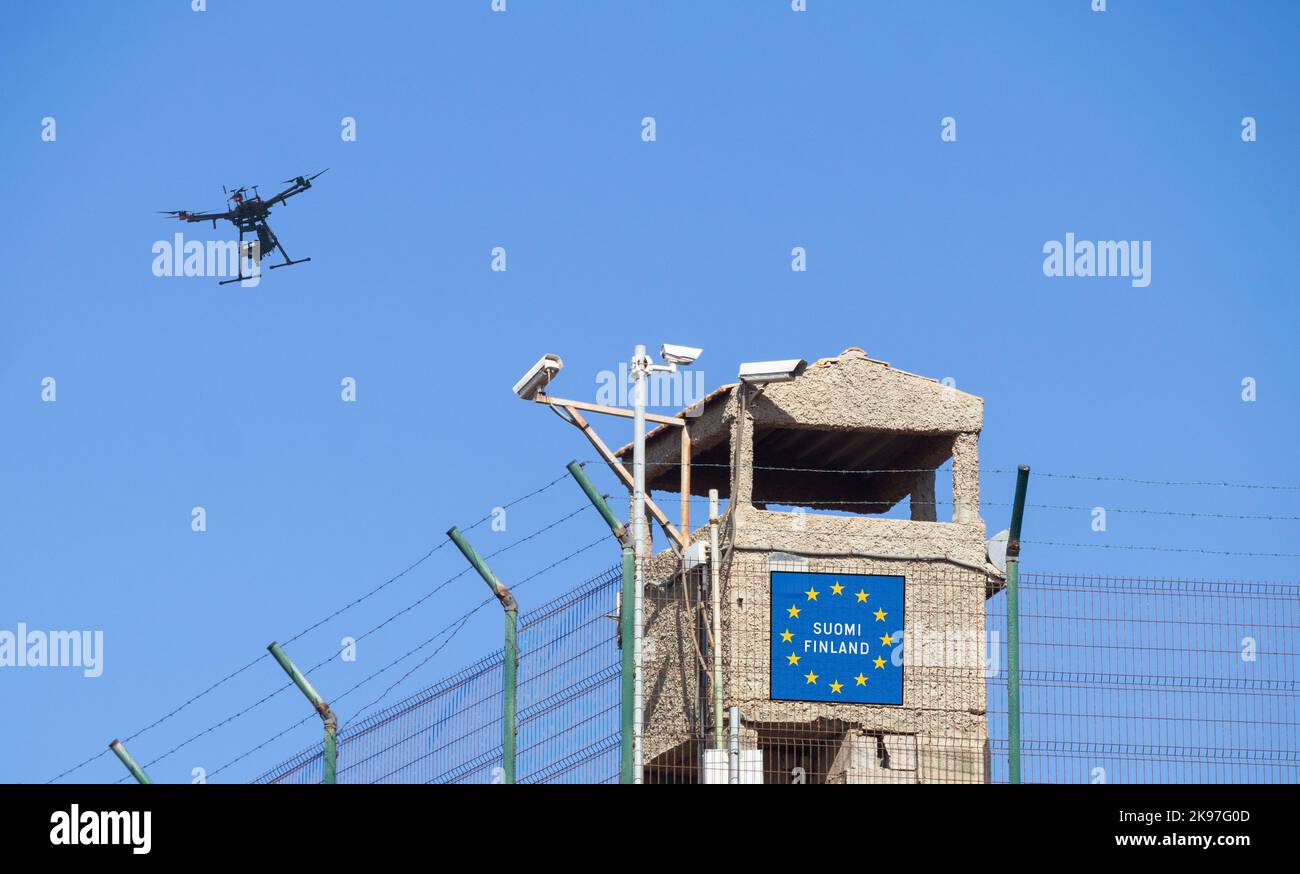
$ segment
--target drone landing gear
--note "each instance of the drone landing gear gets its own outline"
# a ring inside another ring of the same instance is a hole
[[[278,268],[311,261],[311,257],[295,260],[291,259],[287,253],[276,237],[275,245],[279,250],[282,256],[286,260],[280,264],[270,265],[270,269],[278,269]]]
[[[248,252],[252,251],[251,248],[247,248],[244,239],[244,229],[241,227],[239,235],[237,263],[239,276],[233,278],[219,281],[219,285],[224,285],[238,282],[242,283],[249,280],[256,280],[260,278],[260,271],[249,274],[243,274],[244,261]]]
[[[236,278],[219,281],[219,285],[224,285],[238,282],[242,283],[248,280],[256,280],[260,278],[260,271],[247,275],[242,272],[246,255],[244,239],[244,235],[241,229],[240,235],[237,262],[239,274]]]
[[[270,265],[268,269],[274,269],[312,261],[310,257],[295,260],[290,257],[268,226],[262,225],[258,230],[259,245],[261,245],[260,253],[269,252],[272,248],[278,249],[284,259],[283,263]],[[246,251],[244,240],[245,228],[240,228],[239,249],[240,254],[238,263],[240,275],[234,278],[220,281],[218,285],[223,285],[257,279],[261,276],[260,270],[256,273],[245,275],[242,271]],[[259,254],[257,260],[261,262],[261,254]]]

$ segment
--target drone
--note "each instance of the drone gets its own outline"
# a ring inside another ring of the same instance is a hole
[[[309,176],[298,176],[281,182],[289,187],[265,201],[260,196],[257,185],[230,190],[223,186],[228,208],[225,212],[190,212],[186,210],[158,211],[187,222],[211,221],[215,229],[218,220],[229,220],[239,231],[239,277],[218,283],[222,285],[251,278],[243,274],[244,237],[246,233],[255,233],[258,240],[257,258],[259,262],[269,252],[278,249],[284,259],[283,263],[270,265],[272,269],[308,262],[311,258],[291,259],[267,222],[272,207],[285,202],[291,197],[312,187],[312,180],[326,172],[327,168]],[[251,187],[252,195],[247,194]]]

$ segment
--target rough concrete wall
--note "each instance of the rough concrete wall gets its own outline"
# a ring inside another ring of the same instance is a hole
[[[832,784],[900,784],[917,782],[917,746],[915,737],[906,735],[872,735],[857,729],[850,729],[845,735],[825,781]]]
[[[793,746],[816,725],[840,721],[861,734],[912,736],[921,761],[908,779],[926,782],[981,782],[986,779],[985,622],[986,575],[944,563],[811,557],[796,561],[771,562],[767,553],[737,552],[723,577],[725,706],[739,706],[746,724],[779,725]],[[903,575],[906,579],[903,706],[770,701],[770,571],[801,570],[826,573]],[[695,610],[683,600],[683,581],[673,578],[674,557],[667,552],[652,561],[647,579],[663,581],[647,589],[646,659],[647,695],[645,746],[647,762],[677,749],[690,739],[703,737],[709,704],[699,700],[697,655],[690,637],[694,632]],[[690,768],[691,762],[673,762],[677,767]]]
[[[731,424],[731,463],[734,480],[734,493],[730,495],[731,503],[740,506],[747,506],[751,505],[753,492],[754,420],[752,410],[747,408],[742,411],[738,392],[728,403],[728,420]]]
[[[877,431],[926,435],[978,433],[982,427],[983,399],[929,379],[872,360],[859,350],[848,350],[836,358],[820,361],[793,382],[768,384],[761,391],[744,387],[749,399],[748,404],[759,426],[796,426],[811,429]],[[706,403],[701,415],[689,418],[695,456],[725,442],[733,427],[738,390]],[[654,428],[647,438],[647,461],[655,488],[675,488],[674,481],[663,472],[680,458],[677,428]],[[617,449],[620,456],[630,466],[630,444]]]
[[[751,506],[737,505],[733,511],[736,524],[736,542],[740,546],[771,551],[806,552],[847,552],[910,556],[941,557],[982,567],[986,566],[985,530],[983,520],[976,516],[966,524],[918,522],[902,519],[759,510]]]
[[[661,570],[658,575],[647,574],[646,579],[659,581],[646,587],[645,610],[646,627],[642,642],[642,654],[645,667],[645,726],[642,741],[646,761],[651,761],[688,740],[701,735],[702,727],[699,697],[699,665],[694,642],[694,611],[684,599],[684,587],[680,578]]]
[[[819,719],[848,721],[874,732],[921,735],[980,745],[985,737],[985,575],[949,565],[896,561],[866,561],[858,559],[809,558],[806,563],[769,563],[765,554],[738,554],[723,579],[728,613],[724,620],[724,636],[734,644],[735,655],[728,654],[726,669],[726,703],[739,706],[746,719],[762,722],[812,722]],[[776,701],[770,701],[770,570],[806,570],[812,572],[899,575],[906,577],[903,706]]]
[[[927,378],[895,369],[855,352],[849,352],[823,365],[810,367],[796,380],[768,385],[750,404],[761,424],[795,424],[814,427],[924,433],[978,432],[982,426],[983,400]]]
[[[937,521],[936,490],[936,474],[933,470],[916,475],[910,496],[909,504],[911,520],[916,521],[932,522]]]
[[[952,521],[959,524],[983,524],[980,518],[980,490],[977,433],[962,433],[957,436],[954,442],[953,465],[953,512]]]

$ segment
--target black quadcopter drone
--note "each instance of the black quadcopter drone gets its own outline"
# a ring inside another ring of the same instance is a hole
[[[243,274],[244,237],[246,233],[256,233],[258,241],[257,257],[259,262],[269,252],[278,248],[284,259],[283,263],[271,265],[271,269],[307,262],[311,257],[295,260],[290,258],[267,222],[272,207],[284,202],[289,198],[312,187],[312,180],[326,172],[327,168],[310,176],[300,176],[282,182],[290,187],[266,200],[261,199],[256,185],[252,186],[253,196],[247,196],[248,187],[242,187],[230,192],[223,185],[223,190],[227,195],[228,209],[224,212],[194,213],[184,210],[160,211],[163,215],[171,215],[188,222],[212,221],[214,229],[218,220],[228,220],[238,228],[240,240],[239,277],[221,281],[221,285],[252,278]]]

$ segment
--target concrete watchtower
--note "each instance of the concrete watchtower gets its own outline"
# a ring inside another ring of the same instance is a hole
[[[644,775],[647,782],[693,782],[703,779],[706,750],[725,747],[730,725],[714,726],[712,654],[720,650],[724,709],[740,708],[746,782],[983,782],[988,778],[985,700],[985,602],[1002,584],[1002,575],[987,559],[979,490],[978,438],[982,425],[982,399],[850,350],[811,365],[792,381],[763,385],[725,384],[687,411],[692,495],[705,496],[714,488],[726,502],[719,556],[722,640],[711,635],[709,563],[692,561],[697,549],[660,552],[646,566]],[[683,440],[665,425],[647,435],[647,488],[677,493]],[[708,527],[686,533],[693,546],[708,539]],[[619,462],[630,464],[631,446],[616,452]]]

